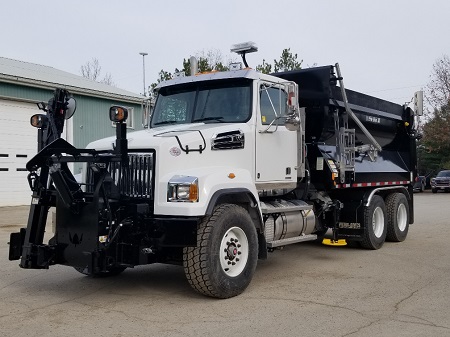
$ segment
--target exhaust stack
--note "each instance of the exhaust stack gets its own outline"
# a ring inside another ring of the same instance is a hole
[[[198,73],[198,62],[196,58],[197,57],[191,56],[190,59],[190,76],[196,76],[194,75]]]

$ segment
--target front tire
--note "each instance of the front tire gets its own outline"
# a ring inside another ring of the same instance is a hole
[[[365,208],[363,222],[364,220],[364,234],[363,239],[360,244],[363,248],[375,250],[381,248],[385,241],[387,232],[386,209],[384,201],[382,197],[376,195],[372,197],[371,203]]]
[[[400,193],[393,193],[388,196],[385,201],[387,213],[387,218],[388,222],[387,227],[387,233],[386,240],[396,242],[401,242],[405,240],[407,236],[409,228],[409,207],[407,199],[404,194]]]
[[[258,255],[258,243],[256,229],[247,211],[238,205],[230,204],[222,204],[216,208],[211,216],[206,216],[198,226],[196,247],[184,247],[183,252],[183,263],[185,274],[190,285],[197,291],[204,295],[219,298],[228,298],[238,295],[244,291],[249,284],[256,268]]]

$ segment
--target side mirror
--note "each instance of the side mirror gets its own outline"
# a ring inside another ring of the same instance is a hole
[[[144,128],[148,128],[149,126],[149,121],[152,113],[153,105],[154,103],[152,99],[148,99],[143,102],[141,107],[142,109],[142,125]]]
[[[300,117],[299,113],[298,94],[298,88],[297,84],[293,82],[289,82],[287,85],[287,107],[288,109],[285,120],[285,126],[288,130],[293,131],[298,131],[300,127]]]
[[[424,115],[423,114],[423,91],[416,91],[414,95],[414,111],[415,115],[420,116]]]

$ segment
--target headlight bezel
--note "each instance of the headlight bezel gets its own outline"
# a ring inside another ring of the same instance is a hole
[[[199,200],[198,178],[193,176],[189,176],[175,175],[168,181],[167,192],[167,202],[198,202]]]

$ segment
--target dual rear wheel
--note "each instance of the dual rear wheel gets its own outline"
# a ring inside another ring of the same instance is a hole
[[[365,229],[363,239],[361,242],[361,247],[368,249],[377,249],[381,248],[385,241],[401,242],[405,240],[409,229],[409,208],[408,201],[404,194],[400,193],[391,193],[383,200],[382,196],[374,195],[368,207],[365,208],[363,221]]]

